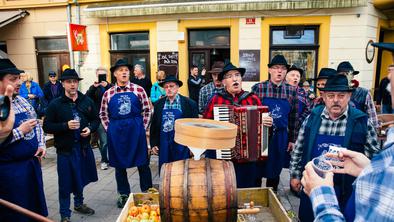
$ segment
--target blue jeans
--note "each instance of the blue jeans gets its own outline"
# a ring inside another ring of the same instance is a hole
[[[391,114],[393,113],[393,109],[392,109],[391,105],[386,104],[382,104],[382,114]]]
[[[102,124],[100,124],[97,130],[97,132],[99,139],[99,148],[101,156],[101,162],[109,163],[108,162],[108,147],[107,138],[107,134]]]
[[[117,184],[117,189],[119,194],[122,194],[127,195],[131,192],[130,189],[130,185],[128,181],[127,174],[127,172],[125,168],[115,168],[115,176]],[[148,190],[148,189],[152,187],[152,178],[151,171],[149,165],[150,164],[148,164],[138,167],[137,166],[138,170],[140,179],[140,188],[142,192],[144,192]]]

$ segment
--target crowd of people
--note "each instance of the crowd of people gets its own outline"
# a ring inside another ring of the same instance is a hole
[[[182,118],[214,118],[214,107],[219,105],[244,106],[267,106],[270,115],[262,117],[262,124],[269,129],[268,159],[245,162],[233,161],[238,188],[262,187],[262,179],[266,178],[266,186],[278,190],[282,168],[289,168],[291,190],[300,197],[299,219],[303,221],[324,220],[394,220],[394,213],[384,201],[394,197],[390,179],[393,174],[384,168],[392,169],[394,130],[390,128],[387,146],[382,146],[378,143],[377,130],[381,130],[377,117],[376,108],[369,90],[360,87],[354,76],[359,74],[348,61],[341,62],[336,69],[322,67],[316,79],[306,81],[303,68],[288,64],[284,55],[275,55],[268,65],[269,79],[253,85],[250,92],[243,90],[242,79],[246,70],[231,63],[215,62],[207,72],[204,68],[200,73],[197,66],[191,66],[188,82],[189,97],[180,94],[178,89],[184,85],[173,73],[157,72],[156,81],[153,85],[140,64],[133,66],[120,58],[110,69],[110,74],[115,77],[116,82],[112,84],[106,80],[109,73],[105,67],[96,68],[96,80],[84,94],[78,90],[81,79],[76,71],[68,67],[62,72],[58,81],[56,72],[48,72],[49,80],[42,90],[29,74],[19,69],[8,59],[0,59],[0,94],[12,97],[12,121],[16,122],[10,127],[9,120],[1,122],[1,129],[12,131],[8,136],[1,134],[0,161],[0,197],[44,216],[48,215],[45,199],[40,162],[46,151],[44,133],[53,134],[57,157],[59,199],[61,222],[71,221],[70,199],[73,193],[75,211],[88,215],[95,214],[94,210],[85,204],[83,192],[85,186],[98,180],[97,171],[91,144],[91,135],[97,132],[101,157],[100,169],[104,170],[114,166],[118,194],[117,205],[120,209],[125,205],[131,191],[126,169],[138,167],[141,191],[145,192],[152,187],[152,176],[150,166],[150,155],[158,155],[159,172],[163,164],[192,157],[188,147],[174,142],[175,120]],[[394,85],[390,79],[394,68],[391,64],[388,77],[382,81],[379,93],[378,109],[381,103],[383,113],[392,113],[391,102],[391,90]],[[322,156],[341,160],[329,162],[336,167],[323,178],[316,174],[310,162],[313,158]],[[6,221],[30,221],[26,217],[0,206],[0,216]],[[331,146],[347,148],[335,155],[328,152]],[[204,153],[206,158],[217,158],[216,152],[208,150]],[[369,182],[386,188],[378,190],[368,188]],[[310,90],[312,81],[318,92]],[[43,117],[43,125],[38,122]]]

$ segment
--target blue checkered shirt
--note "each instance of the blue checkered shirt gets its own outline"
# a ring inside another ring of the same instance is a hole
[[[27,100],[20,96],[16,96],[13,100],[12,103],[12,107],[15,113],[15,115],[21,113],[26,113],[28,117],[33,118],[37,118],[37,116],[35,112],[33,107],[31,105]],[[35,133],[37,137],[38,143],[38,147],[41,148],[46,149],[44,133],[42,127],[38,123],[34,128]],[[25,135],[17,128],[14,128],[12,131],[13,136],[11,142],[11,143],[19,140],[23,139]],[[18,126],[21,124],[17,122]]]
[[[167,96],[165,102],[164,106],[164,109],[177,109],[181,111],[182,113],[181,103],[179,94],[177,94],[173,102],[172,101],[172,104],[168,98]]]
[[[318,134],[322,135],[341,136],[345,136],[347,121],[348,108],[346,108],[345,112],[339,117],[335,120],[331,120],[329,116],[328,112],[325,107],[321,115],[322,122],[321,123]],[[295,146],[294,150],[292,151],[290,165],[289,169],[291,178],[301,179],[302,175],[302,168],[301,164],[303,153],[303,147],[305,135],[305,128],[307,121],[308,123],[309,115],[303,123],[299,132]],[[367,133],[367,140],[364,146],[365,150],[365,154],[370,158],[376,153],[379,152],[380,148],[377,141],[377,135],[375,130],[370,120],[368,120],[367,125],[368,132]]]
[[[213,95],[222,90],[224,89],[215,87],[214,82],[210,82],[210,83],[201,88],[199,93],[199,97],[198,106],[199,112],[201,115],[204,111],[208,103],[212,97]]]
[[[394,221],[394,210],[392,206],[392,203],[394,199],[394,188],[393,184],[394,180],[394,129],[393,127],[389,129],[387,142],[385,144],[384,150],[374,156],[371,162],[360,174],[353,184],[355,187],[355,221]],[[322,186],[312,190],[310,198],[311,199],[315,216],[315,221],[346,221],[340,211],[333,187]]]

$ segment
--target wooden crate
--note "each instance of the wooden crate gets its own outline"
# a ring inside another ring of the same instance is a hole
[[[246,216],[244,215],[238,215],[238,222],[244,222],[251,221],[248,219],[254,217],[253,221],[258,222],[262,221],[266,221],[291,222],[291,220],[288,216],[285,209],[280,202],[276,195],[271,188],[246,188],[242,189],[237,189],[238,206],[241,207],[244,203],[248,203],[253,200],[255,206],[261,206],[260,211],[258,214]],[[137,205],[148,201],[153,204],[159,204],[159,194],[143,193],[133,193],[135,194],[130,194],[129,198],[116,221],[117,222],[126,222],[128,211],[131,206]]]
[[[237,193],[238,203],[239,208],[245,203],[250,203],[250,201],[253,201],[255,206],[261,206],[259,214],[254,215],[238,215],[238,222],[249,221],[256,221],[254,222],[267,221],[289,222],[293,221],[290,218],[274,192],[273,192],[271,188],[245,188],[243,189],[237,189]]]
[[[147,202],[147,201],[152,204],[159,204],[159,195],[158,193],[152,194],[154,193],[131,193],[126,203],[116,221],[117,222],[126,222],[126,221],[128,214],[128,210],[129,210],[131,206],[137,206],[140,204]]]

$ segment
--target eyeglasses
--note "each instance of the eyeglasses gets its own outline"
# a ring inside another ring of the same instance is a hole
[[[57,76],[49,76],[49,78],[55,78]]]
[[[231,79],[235,78],[238,79],[242,77],[240,73],[237,73],[233,74],[228,74],[224,75],[224,79],[233,78]]]

